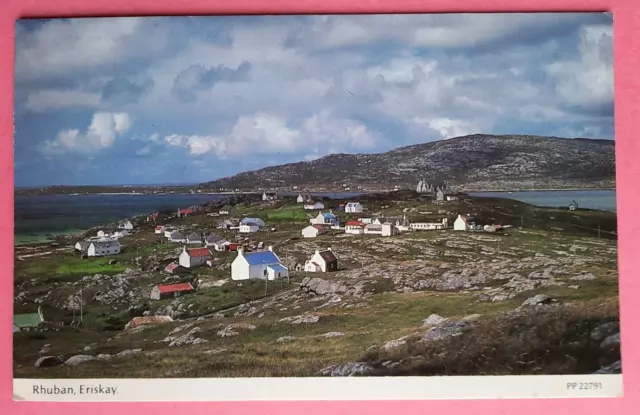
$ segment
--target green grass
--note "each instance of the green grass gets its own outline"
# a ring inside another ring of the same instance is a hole
[[[278,221],[299,221],[301,222],[308,221],[308,216],[305,211],[300,208],[286,208],[267,213],[267,220]]]
[[[76,275],[80,274],[85,275],[90,275],[102,273],[112,273],[123,272],[126,268],[122,264],[118,263],[111,265],[108,264],[110,258],[99,258],[95,259],[82,259],[74,260],[70,259],[67,261],[58,265],[56,269],[56,275]]]

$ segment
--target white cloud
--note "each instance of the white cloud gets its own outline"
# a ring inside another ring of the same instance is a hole
[[[482,132],[477,126],[466,121],[446,118],[440,118],[428,119],[417,117],[411,121],[419,125],[424,125],[435,131],[444,139],[446,139],[461,136],[469,135]]]
[[[27,111],[36,112],[45,112],[51,110],[55,110],[73,108],[96,108],[100,103],[100,95],[96,93],[85,92],[76,90],[41,90],[28,95],[24,107]]]
[[[94,153],[113,146],[117,138],[131,128],[131,117],[126,113],[113,113],[99,112],[94,114],[91,123],[86,132],[82,133],[77,129],[71,129],[60,131],[54,140],[45,141],[43,145],[40,149],[45,155],[52,155],[70,152],[82,153],[87,154]]]
[[[612,102],[614,94],[613,71],[613,28],[608,25],[590,25],[582,28],[580,43],[578,47],[580,55],[580,60],[561,60],[546,66],[546,72],[556,79],[556,88],[561,97],[569,104],[581,106],[600,105]]]
[[[16,38],[16,81],[46,78],[52,76],[68,75],[67,71],[80,71],[103,65],[111,65],[123,62],[128,59],[149,56],[162,50],[167,35],[163,25],[153,25],[150,19],[128,17],[115,19],[103,18],[59,19],[47,21],[35,31],[18,30]]]
[[[239,118],[229,133],[225,135],[213,135],[209,136],[193,135],[172,135],[164,137],[167,145],[188,148],[191,155],[201,155],[209,153],[213,153],[222,158],[236,158],[251,157],[256,155],[291,154],[303,152],[312,149],[315,153],[326,154],[330,152],[341,151],[346,148],[359,149],[367,149],[373,147],[377,141],[376,136],[362,123],[354,120],[338,118],[332,118],[329,112],[321,112],[303,120],[297,128],[288,125],[285,119],[265,113],[259,113],[252,116],[243,116]]]

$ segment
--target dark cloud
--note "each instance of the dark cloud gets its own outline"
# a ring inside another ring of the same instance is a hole
[[[139,99],[144,95],[150,92],[154,84],[152,80],[146,79],[143,81],[139,82],[126,78],[120,77],[109,80],[104,86],[101,93],[101,100],[114,104],[124,105],[138,102]]]
[[[251,69],[251,62],[245,61],[235,69],[229,68],[223,65],[219,65],[215,67],[207,69],[201,65],[192,65],[182,71],[177,77],[174,84],[172,92],[176,98],[184,102],[194,101],[196,98],[196,92],[211,88],[216,82],[241,82],[249,80],[249,73]]]

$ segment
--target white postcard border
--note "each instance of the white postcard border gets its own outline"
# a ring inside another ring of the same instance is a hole
[[[144,379],[14,379],[14,400],[56,402],[154,402],[181,401],[185,402],[220,401],[347,401],[374,400],[446,400],[491,399],[566,398],[615,398],[623,396],[622,375],[533,375],[529,376],[477,376],[391,377],[299,378],[192,378]]]

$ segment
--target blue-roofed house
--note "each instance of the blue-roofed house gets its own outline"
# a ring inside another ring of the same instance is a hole
[[[252,252],[245,253],[242,249],[238,249],[238,255],[231,264],[231,280],[265,279],[272,280],[280,278],[284,278],[288,276],[288,269],[282,263],[277,255],[273,251],[270,245],[266,251]]]
[[[243,224],[253,223],[258,225],[261,227],[262,227],[266,226],[265,222],[261,219],[257,218],[252,218],[246,217],[242,219],[240,223]]]
[[[311,219],[310,220],[311,224],[324,225],[334,225],[338,223],[338,219],[332,212],[328,212],[326,213],[320,213],[315,217]]]

